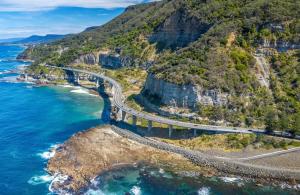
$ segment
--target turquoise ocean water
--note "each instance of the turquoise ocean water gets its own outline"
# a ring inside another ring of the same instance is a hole
[[[101,98],[91,95],[83,89],[69,86],[47,87],[35,87],[29,83],[19,83],[15,82],[15,74],[8,73],[8,71],[24,65],[28,65],[28,63],[17,61],[14,59],[24,48],[17,46],[0,46],[0,163],[0,194],[23,194],[27,195],[38,194],[51,194],[48,189],[52,178],[46,173],[45,169],[47,161],[53,154],[48,150],[57,144],[62,143],[66,140],[73,134],[77,132],[99,124],[103,124],[100,117],[103,106],[103,102]],[[120,170],[116,170],[106,173],[95,179],[86,194],[196,194],[297,194],[297,191],[266,186],[258,187],[251,182],[247,182],[236,178],[217,178],[189,177],[179,176],[174,173],[167,172],[159,168],[143,166],[139,167],[124,168]]]

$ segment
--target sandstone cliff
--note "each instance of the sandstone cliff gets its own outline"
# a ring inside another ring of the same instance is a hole
[[[202,22],[195,17],[190,15],[185,9],[180,9],[175,12],[161,24],[155,29],[149,40],[156,43],[160,49],[168,48],[175,49],[178,47],[183,47],[196,40],[204,33],[209,29],[210,25]]]
[[[203,89],[199,86],[193,85],[178,85],[159,79],[155,78],[155,75],[149,74],[146,81],[145,85],[143,89],[143,95],[155,98],[162,104],[174,107],[184,107],[194,109],[200,104],[207,105],[225,105],[227,102],[227,94],[223,93],[216,89],[212,90]]]
[[[88,54],[82,55],[77,59],[76,59],[74,63],[77,64],[83,64],[94,65],[99,63],[99,59],[97,55],[98,54],[90,53]]]

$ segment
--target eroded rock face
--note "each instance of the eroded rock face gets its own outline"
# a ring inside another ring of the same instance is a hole
[[[107,54],[100,54],[99,57],[99,61],[100,65],[101,65],[105,67],[113,68],[114,69],[126,66],[132,66],[134,64],[132,59],[129,57],[124,57],[118,54],[109,53]]]
[[[157,98],[157,102],[158,101],[163,104],[174,107],[184,107],[194,109],[200,104],[205,105],[227,105],[227,94],[222,93],[218,90],[205,90],[198,86],[192,85],[178,85],[159,79],[155,78],[155,75],[149,74],[146,81],[142,94],[147,97]]]
[[[208,24],[202,23],[196,17],[192,16],[184,9],[180,9],[174,13],[160,25],[155,29],[153,34],[149,39],[150,42],[157,42],[159,49],[163,49],[168,48],[174,49],[178,47],[183,47],[196,40],[204,33],[208,30],[210,26]]]
[[[80,63],[84,64],[93,65],[98,64],[98,59],[95,54],[91,53],[90,54],[86,54],[81,56],[77,59],[75,61],[76,64],[80,64]]]
[[[279,40],[273,40],[271,41],[267,39],[262,39],[260,42],[260,47],[263,48],[270,48],[275,49],[281,52],[284,52],[288,50],[299,49],[300,49],[300,45],[298,44],[292,43],[287,41]]]

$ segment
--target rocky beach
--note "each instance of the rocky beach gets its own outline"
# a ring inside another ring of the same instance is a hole
[[[150,139],[145,138],[126,130],[113,126],[105,126],[93,128],[83,132],[78,133],[73,136],[56,150],[56,154],[48,163],[47,168],[51,175],[67,176],[64,181],[54,179],[52,186],[53,190],[60,192],[64,191],[73,192],[84,192],[91,183],[97,176],[121,167],[137,165],[144,163],[180,174],[187,174],[196,178],[200,176],[212,177],[216,176],[223,177],[230,175],[239,175],[249,179],[252,178],[258,185],[262,184],[266,185],[271,183],[278,186],[286,182],[286,185],[296,189],[298,188],[299,174],[296,167],[293,172],[282,166],[282,171],[279,167],[269,166],[262,166],[257,163],[241,163],[218,159],[212,156],[193,151],[187,150]],[[276,157],[271,162],[276,162]]]
[[[59,180],[53,182],[52,187],[55,191],[66,191],[77,192],[84,189],[90,183],[92,179],[105,172],[119,167],[131,165],[137,165],[141,163],[149,164],[166,169],[171,169],[177,172],[186,172],[195,173],[203,175],[212,175],[216,174],[216,170],[197,166],[178,154],[156,149],[150,146],[144,145],[135,141],[122,136],[116,133],[112,128],[112,126],[105,126],[93,128],[83,132],[78,133],[73,136],[61,146],[57,148],[54,157],[50,159],[47,166],[47,170],[53,175],[67,176],[68,179],[63,181]]]

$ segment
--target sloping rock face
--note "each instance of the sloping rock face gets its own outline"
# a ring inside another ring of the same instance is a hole
[[[261,49],[262,48],[272,48],[277,50],[281,52],[284,52],[288,50],[299,49],[300,49],[300,45],[298,44],[285,41],[281,40],[273,40],[271,41],[267,39],[262,39],[260,42]]]
[[[98,64],[98,57],[96,57],[96,55],[91,53],[90,54],[86,54],[81,56],[77,59],[75,61],[76,64],[80,64],[81,63],[85,64],[92,65]]]
[[[132,58],[128,57],[124,57],[118,54],[109,53],[107,54],[103,53],[99,55],[99,64],[105,67],[106,67],[110,68],[115,69],[126,66],[130,66],[134,65],[134,62]]]
[[[155,78],[155,75],[149,74],[146,81],[142,94],[147,97],[154,99],[162,104],[174,107],[181,107],[195,109],[199,104],[206,105],[227,105],[227,99],[228,95],[220,92],[219,90],[205,90],[198,86],[192,85],[178,85],[171,83],[165,81],[160,79]]]
[[[180,9],[174,13],[155,29],[153,34],[149,39],[150,43],[156,42],[158,46],[158,49],[163,49],[168,48],[175,49],[178,47],[183,47],[196,40],[204,33],[208,30],[210,26],[204,23],[200,23],[198,19],[194,16],[190,16],[188,12],[184,9]]]

